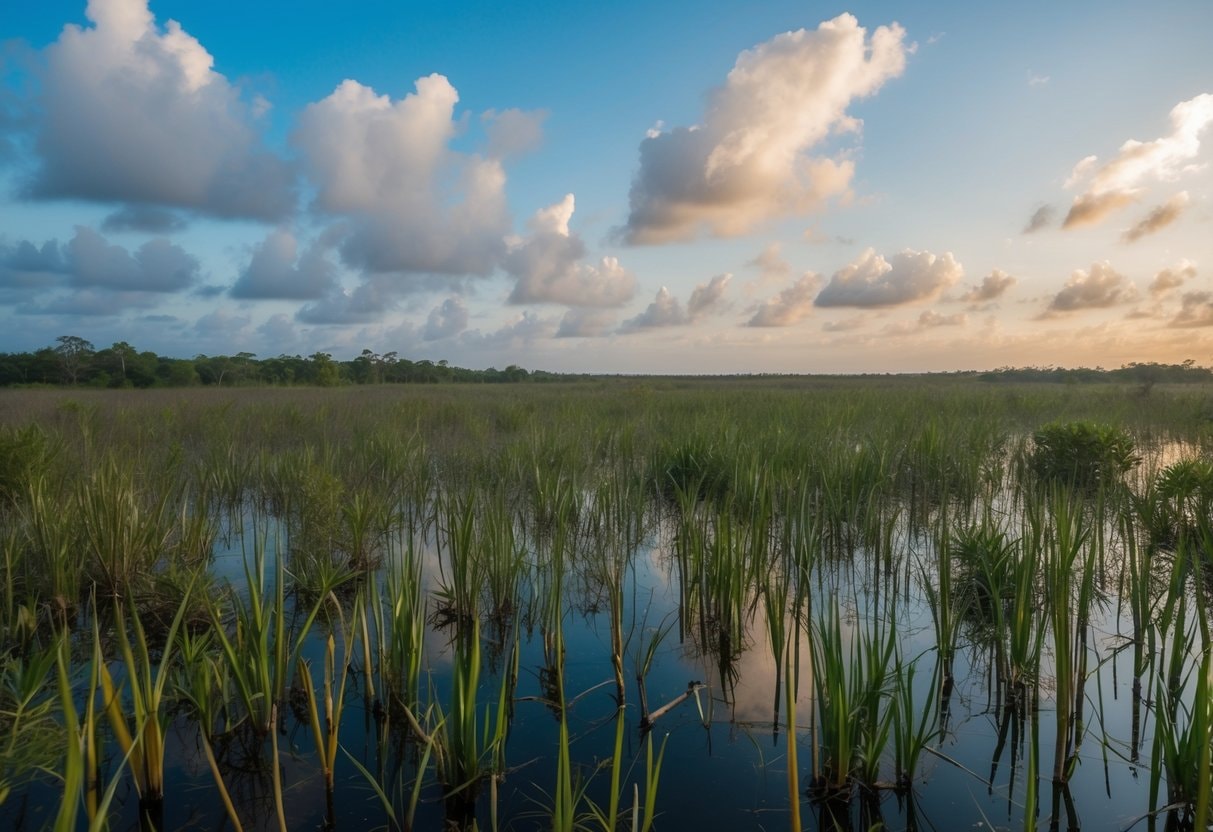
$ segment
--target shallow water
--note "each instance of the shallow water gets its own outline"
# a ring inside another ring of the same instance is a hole
[[[1037,731],[1039,747],[1039,824],[1059,828],[1126,829],[1147,812],[1153,713],[1141,706],[1140,758],[1132,763],[1132,654],[1122,648],[1131,624],[1110,596],[1091,625],[1082,759],[1068,789],[1074,817],[1051,782],[1055,720],[1049,647],[1041,669],[1039,711],[1002,726],[1007,714],[996,700],[988,650],[962,636],[954,671],[957,680],[943,714],[938,712],[934,629],[912,565],[934,553],[903,527],[895,535],[894,574],[881,571],[882,558],[863,548],[844,558],[824,559],[809,608],[816,617],[838,606],[846,644],[866,627],[892,626],[903,661],[916,663],[914,703],[930,702],[942,726],[914,779],[913,798],[882,790],[873,804],[890,828],[1022,828],[1028,780],[1028,731]],[[646,632],[670,624],[645,683],[653,710],[700,682],[705,687],[659,719],[650,734],[665,749],[657,801],[660,829],[772,830],[789,824],[785,704],[776,715],[776,667],[760,598],[751,609],[745,644],[725,662],[697,642],[698,622],[679,619],[679,580],[673,549],[676,531],[669,519],[656,521],[644,542],[631,556],[624,590],[627,700],[622,793],[625,808],[645,787],[645,734],[640,731],[633,657]],[[563,621],[566,651],[564,680],[573,762],[597,805],[606,805],[616,712],[609,616],[589,584],[584,595],[571,588]],[[508,772],[497,788],[496,809],[501,829],[549,829],[559,725],[540,680],[545,661],[540,627],[520,624],[520,669],[507,751]],[[388,822],[378,798],[351,758],[370,771],[387,773],[385,789],[411,790],[419,752],[400,724],[387,731],[363,696],[359,672],[350,674],[332,812],[338,829],[378,828]],[[163,823],[169,829],[215,829],[227,824],[191,721],[180,717],[170,732]],[[323,827],[329,810],[309,728],[288,710],[278,729],[288,825],[295,830]],[[249,829],[277,828],[265,747],[241,748],[235,738],[216,747],[239,812]],[[807,664],[802,666],[796,713],[802,815],[807,828],[868,828],[875,818],[859,798],[832,816],[808,797],[815,695]],[[244,593],[244,564],[257,544],[277,553],[290,547],[280,524],[251,511],[225,528],[215,548],[212,573]],[[59,792],[46,781],[12,797],[0,810],[0,821],[15,828],[39,829],[52,819]],[[431,626],[426,635],[423,701],[448,702],[451,681],[450,632]],[[424,776],[416,828],[440,828],[443,816],[442,793],[432,774]],[[502,656],[487,647],[479,698],[482,708],[496,702]],[[430,534],[417,536],[428,594],[437,587],[440,555]],[[126,778],[114,798],[121,809],[115,828],[138,828],[135,794]],[[477,807],[480,829],[489,828],[493,797],[487,784],[480,786]],[[304,653],[318,667],[327,631],[317,625]],[[801,656],[810,656],[809,633],[797,627]],[[893,780],[891,759],[881,764],[882,780]],[[112,749],[105,770],[117,770]],[[539,591],[524,581],[522,596]]]

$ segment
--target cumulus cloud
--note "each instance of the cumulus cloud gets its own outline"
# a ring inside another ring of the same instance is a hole
[[[35,289],[58,285],[69,270],[62,248],[56,240],[47,241],[40,247],[25,239],[13,245],[0,245],[0,289]]]
[[[760,254],[745,264],[760,270],[760,281],[765,282],[771,281],[784,282],[791,274],[791,266],[781,255],[781,244],[777,241],[772,241],[766,245]]]
[[[1181,191],[1166,202],[1152,210],[1148,215],[1124,233],[1123,238],[1124,242],[1134,242],[1143,237],[1162,229],[1176,220],[1188,207],[1190,200],[1187,191]]]
[[[714,314],[724,310],[728,305],[724,298],[728,286],[732,279],[732,274],[725,273],[712,278],[709,282],[697,285],[693,290],[687,305],[687,315],[691,322],[697,321],[710,314]]]
[[[639,315],[624,322],[619,331],[627,333],[649,329],[680,325],[687,323],[688,319],[678,299],[671,294],[667,288],[663,286],[659,289],[653,302]]]
[[[712,314],[718,313],[727,308],[725,294],[732,275],[727,273],[713,277],[709,282],[697,284],[692,293],[685,309],[679,300],[664,286],[658,291],[654,299],[641,314],[624,322],[619,331],[626,333],[649,329],[693,324]]]
[[[478,329],[463,332],[459,337],[459,343],[474,349],[502,351],[508,349],[518,349],[529,345],[538,339],[551,337],[556,325],[553,319],[541,316],[530,311],[527,311],[495,330],[484,334]]]
[[[978,304],[991,302],[1003,296],[1009,288],[1017,282],[1016,278],[999,269],[995,269],[984,278],[981,283],[970,288],[960,296],[959,301]]]
[[[1111,191],[1102,193],[1087,193],[1076,197],[1063,222],[1062,227],[1067,229],[1085,226],[1097,225],[1110,215],[1135,201],[1136,192],[1120,191]]]
[[[255,246],[249,262],[230,291],[231,297],[251,299],[282,299],[315,300],[323,297],[335,288],[336,267],[327,256],[329,242],[323,235],[300,254],[298,239],[289,229],[280,228],[274,230],[260,243]]]
[[[466,329],[468,321],[468,311],[461,298],[457,297],[450,297],[440,305],[433,308],[429,314],[422,335],[423,340],[430,341],[446,338],[456,335]]]
[[[171,293],[187,288],[195,282],[199,273],[199,262],[178,246],[161,237],[145,243],[132,254],[122,247],[108,243],[100,234],[85,226],[78,226],[74,236],[66,246],[72,282],[75,286],[159,293]]]
[[[1171,326],[1185,328],[1197,328],[1213,326],[1213,293],[1204,291],[1185,293],[1182,298],[1182,305],[1180,311],[1171,321]]]
[[[583,337],[600,337],[608,333],[615,325],[615,317],[613,313],[600,310],[586,309],[570,309],[562,317],[558,328],[555,337],[560,338]]]
[[[1114,270],[1106,260],[1092,264],[1089,271],[1078,269],[1073,272],[1063,288],[1052,298],[1046,310],[1045,315],[1091,309],[1105,308],[1133,301],[1137,296],[1136,287],[1122,275]]]
[[[396,102],[355,81],[346,79],[327,97],[304,108],[293,138],[316,190],[316,208],[349,218],[352,229],[340,248],[345,263],[372,273],[417,272],[456,275],[491,273],[505,250],[504,236],[511,226],[505,195],[506,174],[500,158],[456,151],[449,147],[461,126],[453,113],[459,94],[445,77],[435,74],[417,80],[414,92]]]
[[[386,313],[395,307],[390,295],[378,281],[370,280],[362,283],[352,290],[337,289],[321,300],[306,305],[297,312],[296,317],[301,322],[313,324],[349,324],[374,322],[382,319]]]
[[[88,227],[78,225],[71,240],[65,246],[52,239],[39,247],[25,240],[10,246],[0,246],[0,285],[10,302],[23,299],[31,302],[39,293],[61,289],[86,291],[78,299],[62,298],[43,303],[38,309],[65,308],[63,304],[78,304],[82,309],[103,311],[86,311],[78,314],[114,314],[111,308],[123,298],[135,305],[147,306],[156,302],[154,296],[183,291],[196,284],[200,274],[199,261],[180,247],[163,238],[151,239],[133,251],[110,243],[100,234]]]
[[[529,221],[530,235],[510,247],[502,262],[504,269],[517,280],[509,298],[509,303],[559,303],[571,306],[598,307],[617,307],[627,303],[635,294],[637,283],[635,276],[621,265],[616,257],[603,257],[597,265],[582,263],[587,249],[580,236],[570,231],[569,224],[575,209],[574,194],[567,194],[562,201],[538,211]]]
[[[1185,281],[1193,279],[1197,273],[1195,264],[1187,260],[1182,260],[1174,266],[1159,271],[1151,282],[1148,288],[1151,295],[1155,297],[1161,297],[1167,295],[1173,290],[1183,285]]]
[[[1022,233],[1029,234],[1039,231],[1051,225],[1055,215],[1055,209],[1049,205],[1043,205],[1038,207],[1029,219]]]
[[[901,74],[905,64],[904,30],[895,24],[878,28],[870,38],[854,17],[845,13],[815,29],[784,33],[740,54],[724,85],[711,93],[703,124],[664,132],[652,130],[640,145],[640,167],[630,190],[630,212],[623,235],[632,244],[653,244],[689,239],[704,231],[717,236],[739,235],[772,218],[803,214],[821,207],[828,199],[848,194],[855,164],[844,156],[813,156],[810,152],[830,134],[858,131],[859,122],[846,114],[853,100],[874,94],[888,80]]]
[[[185,229],[187,225],[186,220],[176,212],[155,206],[147,205],[127,205],[106,216],[102,221],[101,230],[107,232],[138,232],[160,234],[165,234]]]
[[[264,147],[253,109],[223,75],[213,71],[213,56],[174,20],[160,30],[145,0],[90,0],[85,12],[92,26],[66,25],[56,42],[47,47],[35,110],[38,114],[35,144],[39,164],[27,192],[36,198],[77,198],[96,201],[175,206],[223,217],[279,219],[294,209],[294,170]]]
[[[811,313],[814,303],[814,297],[820,284],[820,276],[809,272],[803,275],[794,283],[760,305],[747,323],[749,327],[784,327],[793,325],[801,321]]]
[[[851,307],[868,308],[896,306],[933,297],[963,278],[963,268],[949,252],[939,256],[927,251],[920,252],[908,249],[892,256],[891,263],[870,248],[862,253],[858,259],[836,272],[815,300],[818,307]]]
[[[1137,199],[1146,184],[1158,181],[1174,181],[1193,166],[1193,160],[1199,155],[1201,134],[1213,120],[1213,94],[1206,93],[1177,104],[1170,112],[1171,133],[1149,142],[1129,140],[1122,145],[1117,156],[1099,167],[1097,157],[1089,156],[1078,162],[1065,187],[1072,187],[1090,176],[1084,192],[1076,197],[1063,223],[1063,229],[1096,224],[1112,213]]]

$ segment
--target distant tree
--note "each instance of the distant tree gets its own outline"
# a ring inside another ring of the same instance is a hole
[[[54,348],[65,382],[73,386],[78,383],[81,372],[88,366],[95,351],[94,345],[85,339],[77,336],[63,335],[56,339],[58,346]]]
[[[329,353],[317,352],[310,356],[312,367],[312,382],[320,386],[336,386],[340,381],[340,375],[338,366]]]
[[[120,376],[124,381],[127,377],[127,361],[136,355],[136,350],[128,343],[124,341],[120,341],[112,344],[109,349],[118,363]]]

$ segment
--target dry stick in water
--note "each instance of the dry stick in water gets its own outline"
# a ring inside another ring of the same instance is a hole
[[[706,688],[706,685],[697,681],[693,681],[688,684],[687,690],[665,705],[653,712],[645,719],[642,718],[641,726],[642,730],[646,730],[650,729],[657,719],[664,715],[693,695],[699,690]]]

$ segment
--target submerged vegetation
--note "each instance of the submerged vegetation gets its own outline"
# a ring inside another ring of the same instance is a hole
[[[1206,829],[1213,790],[1213,677],[1208,606],[1213,588],[1213,398],[1202,386],[1185,387],[990,385],[967,379],[611,380],[549,386],[138,391],[8,391],[0,399],[0,822],[17,829],[143,827],[470,829],[944,828],[1000,819],[1000,827]]]

